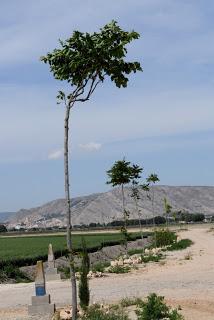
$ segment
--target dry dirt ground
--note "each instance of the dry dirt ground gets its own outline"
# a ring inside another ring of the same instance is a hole
[[[165,296],[167,303],[175,307],[181,306],[185,320],[214,320],[214,232],[208,232],[209,226],[190,227],[188,231],[180,231],[179,233],[182,238],[188,238],[194,241],[194,245],[189,248],[182,251],[176,251],[168,253],[165,264],[161,263],[149,264],[144,268],[140,268],[127,274],[119,275],[108,275],[107,277],[90,280],[91,298],[91,302],[101,302],[114,303],[125,297],[139,297],[143,298],[152,292]],[[5,320],[10,319],[28,319],[27,314],[27,305],[29,304],[34,291],[34,284],[9,284],[7,285],[0,285],[0,319]],[[71,294],[69,281],[55,281],[47,283],[47,292],[51,294],[52,301],[58,306],[64,306],[69,304]],[[192,257],[189,261],[186,259]]]

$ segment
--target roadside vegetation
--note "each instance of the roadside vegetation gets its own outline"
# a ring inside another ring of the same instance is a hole
[[[23,274],[19,269],[19,267],[31,265],[35,264],[37,260],[47,261],[47,252],[48,244],[52,243],[55,250],[55,256],[56,258],[67,254],[65,239],[64,236],[42,236],[40,237],[10,237],[0,238],[0,282],[6,282],[10,281],[19,282],[25,282],[29,281],[28,277]],[[153,262],[155,263],[164,261],[165,257],[164,252],[176,250],[182,250],[189,247],[194,243],[189,239],[183,239],[178,242],[176,233],[167,229],[161,229],[163,230],[156,231],[154,236],[156,239],[157,249],[154,242],[145,248],[129,249],[127,257],[118,257],[113,263],[100,261],[90,266],[90,272],[91,276],[103,276],[103,273],[127,273],[134,269],[138,269],[137,264]],[[84,239],[87,244],[87,252],[94,252],[106,246],[114,245],[123,243],[124,237],[121,233],[98,233],[96,234],[84,235]],[[82,249],[82,235],[74,235],[73,240],[74,238],[75,249],[77,254],[81,253]],[[64,278],[70,278],[70,270],[68,266],[62,266],[58,268]],[[141,239],[141,233],[129,233],[129,240]],[[75,271],[79,274],[81,270],[78,266],[75,266]],[[152,233],[145,234],[144,237]]]
[[[85,314],[81,317],[81,320],[129,320],[129,318],[127,314],[124,310],[124,309],[119,306],[108,306],[104,307],[99,305],[91,305],[87,310]]]
[[[169,320],[180,320],[184,319],[182,315],[179,313],[177,309],[172,309],[166,305],[165,301],[163,296],[157,296],[154,292],[147,297],[146,301],[142,301],[138,303],[136,312],[138,320],[162,320],[160,319]]]
[[[181,250],[185,249],[189,247],[193,244],[193,243],[194,242],[189,239],[183,239],[179,241],[175,243],[174,243],[167,248],[168,251]]]
[[[110,266],[110,262],[103,262],[101,261],[97,263],[92,266],[92,271],[95,272],[105,272],[105,269],[109,267]]]
[[[16,283],[25,282],[30,282],[31,280],[17,267],[11,264],[7,264],[9,265],[6,265],[1,268],[0,269],[0,283],[8,282],[8,281]]]
[[[177,237],[176,233],[171,231],[168,229],[163,229],[159,231],[155,231],[153,239],[154,239],[153,244],[153,246],[162,247],[169,246],[167,245],[172,245],[172,244],[177,242]]]
[[[127,308],[131,306],[135,307],[134,311],[135,311],[137,319],[138,320],[184,320],[184,317],[180,313],[178,309],[174,309],[167,305],[164,300],[164,297],[158,295],[152,292],[147,298],[143,300],[139,298],[126,298],[122,300],[119,304],[115,305],[101,305],[97,304],[89,306],[84,313],[80,318],[82,320],[130,320],[129,311]]]
[[[131,270],[130,266],[126,265],[127,266],[121,266],[117,265],[115,266],[111,266],[108,270],[109,273],[117,273],[115,274],[127,273]]]
[[[141,255],[141,259],[143,263],[155,262],[159,262],[160,260],[164,258],[164,257],[160,252],[159,254],[151,255],[153,254],[145,255]]]

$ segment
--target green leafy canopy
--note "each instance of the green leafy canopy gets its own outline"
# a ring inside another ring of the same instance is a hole
[[[122,160],[116,161],[110,170],[107,171],[107,174],[110,180],[106,182],[108,183],[106,184],[112,184],[113,188],[115,186],[128,184],[131,180],[133,171],[132,172],[132,167],[129,161],[126,161],[125,158]]]
[[[150,174],[151,175],[147,178],[147,182],[150,183],[154,183],[155,185],[155,183],[160,181],[157,174],[154,173]]]
[[[134,31],[123,31],[118,25],[116,21],[112,21],[111,23],[105,25],[99,32],[89,33],[83,33],[78,31],[74,31],[71,37],[65,41],[59,40],[61,47],[50,52],[45,56],[41,57],[41,61],[50,65],[50,69],[56,79],[61,80],[65,80],[70,83],[71,86],[74,86],[74,91],[68,95],[68,99],[78,100],[76,99],[83,93],[85,88],[89,86],[88,94],[84,99],[84,101],[88,99],[95,89],[97,84],[104,81],[106,76],[110,77],[117,87],[126,87],[128,82],[127,75],[131,73],[131,72],[142,71],[142,69],[139,62],[128,62],[124,60],[127,53],[126,45],[130,43],[133,40],[138,39],[140,35]],[[58,98],[63,101],[65,97],[63,92],[60,92]]]

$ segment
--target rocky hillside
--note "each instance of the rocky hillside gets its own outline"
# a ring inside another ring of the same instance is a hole
[[[183,186],[179,187],[169,186],[154,186],[155,201],[154,206],[155,215],[163,215],[163,200],[165,196],[172,206],[174,210],[183,210],[191,212],[198,212],[208,214],[214,214],[214,187],[195,187]],[[108,222],[122,218],[121,209],[121,195],[120,190],[117,188],[104,193],[93,194],[88,196],[74,198],[72,201],[72,221],[73,225],[86,224],[93,222],[99,223]],[[62,199],[58,199],[38,207],[27,210],[23,209],[19,211],[12,218],[9,226],[13,227],[18,224],[22,223],[27,227],[63,226],[66,224],[65,211],[65,201]],[[141,200],[138,202],[141,209],[143,218],[150,217],[152,216],[152,205],[145,193],[141,191]],[[131,214],[129,218],[137,218],[133,201],[130,195],[130,189],[126,187],[125,191],[126,205]]]

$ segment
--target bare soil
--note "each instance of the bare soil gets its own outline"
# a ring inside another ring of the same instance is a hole
[[[115,303],[125,297],[139,297],[143,298],[152,292],[165,296],[167,303],[175,307],[181,306],[181,311],[187,320],[214,320],[214,314],[214,232],[208,232],[209,227],[205,225],[203,226],[191,226],[188,231],[179,231],[181,238],[188,238],[194,241],[194,245],[187,249],[168,253],[165,263],[151,263],[146,266],[133,271],[127,274],[117,275],[111,274],[103,278],[95,279],[90,280],[91,298],[91,302]],[[27,307],[34,292],[34,286],[32,282],[31,284],[14,284],[0,285],[0,319],[4,320],[27,319]],[[47,283],[47,292],[51,294],[51,299],[58,307],[69,305],[71,297],[70,282],[66,281],[56,281]]]

